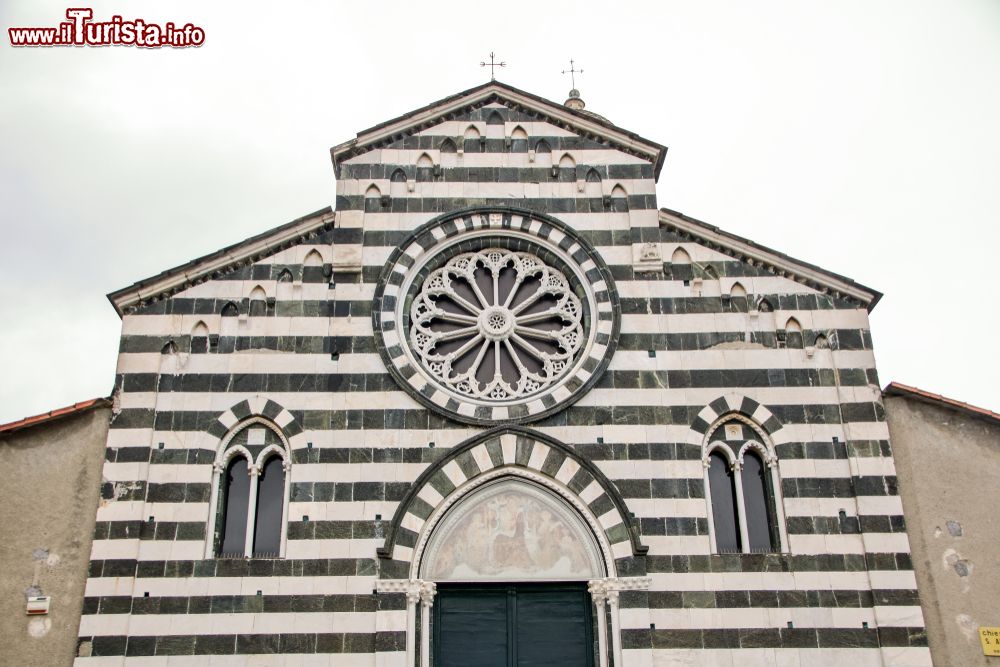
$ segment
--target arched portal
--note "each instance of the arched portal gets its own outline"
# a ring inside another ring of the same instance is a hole
[[[425,470],[398,507],[379,553],[385,571],[407,579],[382,578],[376,583],[379,593],[406,595],[406,664],[442,667],[458,665],[568,664],[607,667],[609,655],[621,666],[622,646],[618,612],[619,591],[648,588],[647,577],[618,577],[619,572],[635,571],[635,559],[646,553],[623,499],[596,466],[559,442],[523,427],[506,426],[483,433],[457,446]],[[610,608],[611,628],[605,623]]]
[[[435,585],[432,630],[422,627],[422,647],[432,643],[435,665],[442,667],[475,664],[571,664],[587,667],[594,664],[592,601],[587,589],[588,582],[606,578],[608,546],[601,547],[580,511],[551,489],[522,476],[506,473],[502,467],[495,478],[478,484],[437,517],[432,517],[425,526],[430,533],[417,563],[420,581]],[[431,645],[421,652],[430,653]]]

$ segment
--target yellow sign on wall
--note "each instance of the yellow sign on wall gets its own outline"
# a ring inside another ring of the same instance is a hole
[[[1000,627],[980,627],[979,632],[984,656],[995,656],[1000,657]]]

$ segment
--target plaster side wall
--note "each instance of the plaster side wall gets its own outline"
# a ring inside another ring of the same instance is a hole
[[[932,656],[936,665],[993,665],[998,659],[983,656],[977,627],[1000,625],[1000,554],[998,546],[1000,491],[996,475],[1000,467],[1000,425],[903,396],[892,396],[885,399],[899,482]]]
[[[3,529],[0,561],[0,665],[69,666],[73,661],[101,479],[101,473],[111,408],[96,408],[89,411],[0,437],[0,467],[4,472],[4,482],[0,487],[0,525]],[[41,594],[52,597],[50,614],[28,617],[25,612],[26,593],[37,573]]]
[[[407,576],[399,560],[377,558],[384,529],[416,478],[451,448],[485,430],[452,421],[422,406],[387,373],[375,345],[371,317],[377,282],[389,255],[418,226],[445,212],[476,206],[507,204],[555,216],[595,247],[615,277],[622,328],[610,367],[580,402],[528,426],[585,456],[616,486],[649,554],[616,553],[618,575],[650,575],[653,588],[622,596],[625,664],[869,666],[929,664],[874,365],[867,314],[863,304],[805,288],[802,284],[709,248],[659,221],[651,164],[544,122],[527,110],[498,106],[507,137],[520,124],[529,134],[528,147],[544,137],[552,147],[551,165],[568,153],[575,166],[555,169],[518,152],[485,123],[492,108],[478,108],[341,164],[335,220],[306,242],[125,314],[117,381],[122,409],[109,434],[105,474],[114,492],[100,508],[81,634],[81,665],[203,665],[263,664],[247,656],[270,653],[300,653],[292,664],[393,667],[404,664],[405,595],[373,592],[378,579]],[[701,445],[706,422],[731,405],[767,414],[780,465],[791,554],[711,555]],[[220,440],[237,420],[259,413],[281,419],[293,452],[286,559],[204,559],[213,462]],[[775,312],[752,317],[724,305],[720,294],[738,279],[749,294],[771,298]],[[837,343],[834,350],[779,349],[776,330],[794,313],[808,346],[821,333]],[[248,316],[248,295],[259,284],[269,301],[267,316]],[[202,321],[209,332],[211,352],[191,353],[191,331]],[[648,243],[660,254],[651,273],[634,270]],[[668,259],[682,246],[698,266],[671,267]],[[464,146],[464,155],[440,155],[446,137]],[[588,190],[584,177],[592,167],[601,176],[600,191]],[[461,144],[470,123],[487,139]],[[584,499],[600,516],[607,496]],[[238,305],[239,317],[219,316],[229,300]],[[610,195],[619,183],[627,191],[627,206]],[[390,183],[397,168],[405,172],[407,183]]]

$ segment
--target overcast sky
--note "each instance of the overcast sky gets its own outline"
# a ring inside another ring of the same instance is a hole
[[[0,2],[0,335],[0,423],[108,393],[112,390],[120,323],[105,293],[333,203],[335,190],[328,149],[365,128],[488,80],[479,63],[493,49],[507,64],[497,79],[561,103],[570,86],[562,71],[572,56],[585,72],[576,82],[590,110],[670,148],[658,185],[658,203],[849,277],[886,294],[871,316],[881,383],[896,380],[1000,411],[996,354],[1000,317],[992,300],[1000,205],[1000,3],[995,0],[780,2],[417,2],[78,2],[104,20],[116,13],[153,22],[193,23],[206,30],[205,46],[195,49],[82,48],[12,49],[5,30],[13,26],[55,26],[68,5],[45,0]]]

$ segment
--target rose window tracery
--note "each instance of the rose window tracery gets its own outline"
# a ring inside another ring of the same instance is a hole
[[[454,256],[427,276],[413,300],[410,312],[411,327],[409,336],[412,349],[423,365],[437,380],[458,394],[489,401],[502,401],[528,396],[555,383],[578,356],[584,341],[583,307],[564,274],[533,254],[494,247]]]

